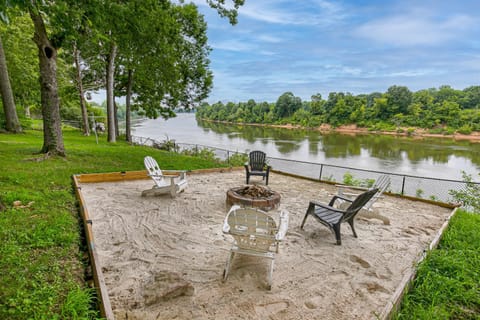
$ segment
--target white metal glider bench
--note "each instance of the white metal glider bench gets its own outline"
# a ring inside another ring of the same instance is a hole
[[[155,183],[152,189],[145,190],[142,192],[142,196],[164,194],[169,193],[173,198],[178,193],[182,192],[188,185],[185,171],[168,171],[168,173],[174,173],[172,174],[164,174],[161,169],[160,169],[156,160],[149,156],[144,158],[144,165],[147,170],[149,175]]]
[[[224,221],[223,228],[224,233],[233,236],[234,240],[223,274],[223,281],[226,281],[231,265],[233,259],[236,253],[241,254],[267,258],[271,260],[270,268],[268,274],[268,290],[271,290],[272,282],[272,277],[275,255],[279,249],[279,244],[285,237],[288,228],[289,218],[288,210],[281,210],[278,227],[273,218],[260,209],[248,208],[243,208],[237,205],[233,205],[229,211]]]

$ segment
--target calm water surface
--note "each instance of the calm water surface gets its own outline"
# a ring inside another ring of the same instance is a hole
[[[132,134],[136,136],[147,137],[158,140],[174,139],[177,143],[192,143],[236,151],[246,152],[257,149],[265,151],[269,157],[289,159],[395,173],[427,177],[462,180],[462,170],[472,175],[474,181],[479,181],[480,163],[480,143],[465,141],[456,141],[452,139],[398,137],[368,134],[364,135],[322,134],[316,131],[308,130],[297,130],[251,126],[230,125],[207,122],[197,122],[194,114],[179,114],[176,118],[165,120],[161,119],[147,120],[133,128]]]

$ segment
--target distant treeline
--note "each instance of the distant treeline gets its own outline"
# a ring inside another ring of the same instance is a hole
[[[303,101],[290,92],[283,93],[275,103],[263,102],[258,103],[251,99],[246,102],[235,103],[231,102],[226,103],[218,102],[211,105],[206,103],[199,107],[196,116],[204,119],[242,123],[285,124],[300,125],[304,127],[318,127],[325,123],[334,127],[353,124],[373,130],[391,131],[411,127],[424,128],[433,133],[441,133],[448,134],[456,132],[468,134],[474,131],[480,131],[480,86],[472,86],[459,91],[447,85],[436,88],[426,89],[413,92],[406,87],[393,85],[384,93],[376,92],[368,94],[354,95],[350,93],[336,92],[331,92],[326,100],[319,94],[313,95],[310,101]]]

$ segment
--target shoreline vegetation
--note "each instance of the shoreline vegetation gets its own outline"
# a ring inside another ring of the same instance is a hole
[[[349,135],[364,134],[374,134],[420,138],[448,138],[456,140],[467,140],[480,143],[480,132],[476,131],[472,132],[469,134],[462,134],[457,132],[450,134],[431,133],[427,130],[422,128],[400,127],[395,131],[377,130],[373,130],[355,125],[344,125],[336,127],[326,124],[313,128],[292,124],[276,124],[254,123],[241,123],[228,121],[214,120],[205,118],[201,118],[202,121],[227,124],[232,124],[242,126],[249,125],[247,126],[269,127],[289,129],[297,129],[318,131],[322,133],[337,133]]]
[[[219,102],[212,104],[204,103],[197,108],[196,117],[200,119],[206,119],[233,123],[266,124],[276,127],[291,128],[308,128],[324,132],[339,132],[349,134],[363,134],[370,133],[402,136],[465,139],[476,141],[480,140],[480,86],[472,86],[459,91],[449,86],[443,86],[411,92],[407,87],[393,85],[385,93],[375,92],[368,94],[355,94],[340,92],[331,92],[325,99],[319,94],[313,95],[310,101],[301,99],[290,92],[286,92],[279,97],[276,102],[257,102],[252,99],[245,102]]]

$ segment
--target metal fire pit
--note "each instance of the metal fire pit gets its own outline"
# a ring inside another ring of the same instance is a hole
[[[256,185],[247,185],[249,186],[238,187],[232,188],[228,190],[226,196],[226,200],[227,206],[238,204],[242,206],[258,208],[266,211],[274,209],[278,207],[280,203],[280,194],[272,190],[267,187]]]

